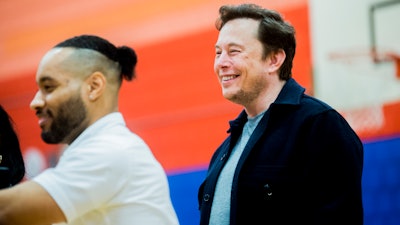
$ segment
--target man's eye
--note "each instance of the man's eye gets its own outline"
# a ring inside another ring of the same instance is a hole
[[[44,85],[43,88],[44,91],[49,92],[53,91],[55,88],[55,86],[51,85]]]

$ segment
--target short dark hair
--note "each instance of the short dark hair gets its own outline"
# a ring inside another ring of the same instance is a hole
[[[81,49],[88,49],[96,51],[102,54],[112,61],[119,63],[120,69],[120,80],[122,81],[123,78],[129,81],[135,78],[135,67],[137,63],[137,56],[135,52],[132,48],[125,46],[117,47],[105,39],[94,35],[79,35],[66,40],[54,46],[54,48],[61,47],[69,47]]]
[[[292,69],[296,46],[295,33],[294,27],[286,21],[283,18],[279,13],[273,10],[266,9],[254,4],[241,4],[239,5],[225,5],[220,7],[219,12],[220,16],[216,21],[216,27],[219,31],[228,21],[241,18],[248,18],[260,21],[258,32],[258,38],[263,46],[263,58],[267,57],[272,52],[283,49],[287,57],[281,67],[279,77],[283,80],[287,80],[292,77]]]

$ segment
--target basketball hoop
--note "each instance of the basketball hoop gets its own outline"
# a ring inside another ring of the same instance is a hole
[[[389,63],[393,63],[395,68],[395,73],[396,77],[400,79],[400,53],[398,53],[386,50],[387,51],[378,51],[373,48],[369,50],[362,50],[358,49],[358,50],[354,49],[350,51],[349,50],[345,51],[333,52],[328,55],[329,60],[335,62],[339,62],[347,65],[366,64],[372,63],[373,64]]]
[[[394,63],[396,70],[396,74],[397,78],[399,78],[400,80],[400,54],[392,53],[387,53],[387,57],[391,59]]]

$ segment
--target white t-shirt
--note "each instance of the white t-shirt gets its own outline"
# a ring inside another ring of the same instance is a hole
[[[144,141],[126,127],[123,117],[120,113],[112,113],[97,121],[85,130],[64,152],[55,168],[48,169],[33,179],[47,190],[60,207],[67,219],[67,224],[76,225],[170,225],[179,223],[171,202],[168,183],[165,172]]]

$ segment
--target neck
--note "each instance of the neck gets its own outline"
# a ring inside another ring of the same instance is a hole
[[[259,97],[247,105],[244,106],[246,112],[248,116],[252,118],[265,111],[269,108],[271,104],[275,101],[282,89],[286,82],[282,80],[278,80],[268,87],[263,93],[259,95]]]

